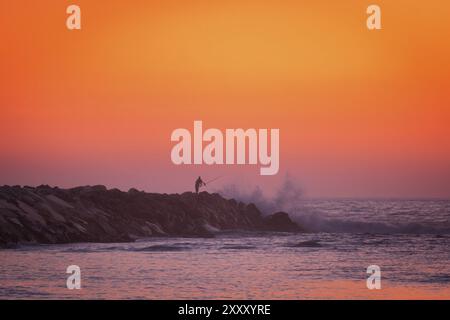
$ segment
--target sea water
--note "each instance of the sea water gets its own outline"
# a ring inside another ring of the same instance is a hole
[[[67,298],[72,299],[334,299],[342,298],[361,299],[398,298],[450,299],[450,201],[446,200],[305,200],[300,208],[291,214],[311,232],[301,234],[281,233],[221,232],[213,238],[161,238],[141,239],[133,243],[83,243],[79,244],[24,246],[0,250],[0,299],[41,299]],[[81,270],[81,290],[69,290],[66,286],[68,265],[78,265]],[[381,270],[381,289],[369,290],[366,285],[369,265],[378,265]]]

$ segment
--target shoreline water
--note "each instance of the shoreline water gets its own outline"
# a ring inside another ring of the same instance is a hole
[[[23,299],[80,299],[278,299],[450,299],[450,254],[448,250],[450,234],[437,239],[435,235],[378,235],[356,234],[283,234],[275,233],[256,236],[230,233],[207,239],[191,238],[159,238],[145,239],[132,243],[118,243],[108,244],[88,243],[57,245],[24,246],[16,250],[0,250],[0,297]],[[80,265],[82,277],[82,289],[78,292],[66,289],[67,265]],[[366,286],[366,268],[373,264],[379,265],[382,273],[382,290],[369,290]]]

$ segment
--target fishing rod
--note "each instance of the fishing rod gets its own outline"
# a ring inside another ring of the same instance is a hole
[[[225,176],[219,176],[217,177],[206,182],[205,181],[205,185],[213,182],[217,180],[222,178],[223,177]]]

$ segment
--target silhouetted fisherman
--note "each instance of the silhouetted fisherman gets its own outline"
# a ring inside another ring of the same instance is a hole
[[[204,183],[200,176],[199,176],[195,183],[195,190],[198,195],[199,189],[202,186],[206,186],[206,183]]]

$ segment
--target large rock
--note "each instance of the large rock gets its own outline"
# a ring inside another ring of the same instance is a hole
[[[301,230],[286,214],[281,212],[265,218],[255,205],[226,199],[217,194],[202,193],[164,194],[147,193],[134,189],[124,192],[117,189],[108,190],[103,186],[91,186],[63,189],[44,185],[35,188],[31,187],[7,186],[0,187],[0,244],[4,245],[14,243],[49,243],[94,242],[121,242],[132,241],[138,238],[157,236],[195,236],[208,237],[219,230],[277,231],[296,232]]]
[[[289,216],[286,212],[277,212],[265,218],[264,229],[268,231],[294,232],[298,232],[303,231],[299,226],[299,225],[292,221]]]

